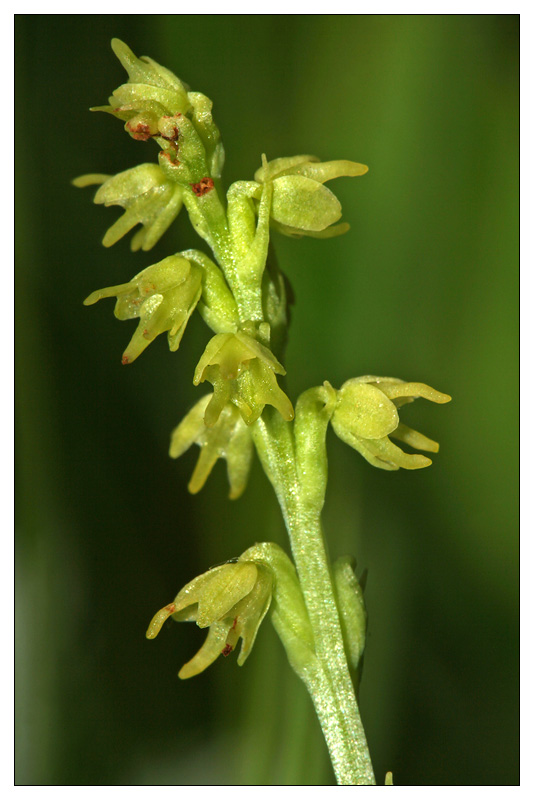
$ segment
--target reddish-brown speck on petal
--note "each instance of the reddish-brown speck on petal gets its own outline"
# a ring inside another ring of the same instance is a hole
[[[201,197],[211,191],[214,187],[214,180],[210,177],[203,177],[200,182],[191,185],[191,187],[196,196]]]
[[[128,130],[131,134],[134,139],[142,141],[146,141],[151,138],[152,134],[151,134],[149,126],[145,123],[138,123],[134,128],[129,121],[126,125]]]
[[[125,353],[122,357],[122,364],[125,365],[130,363],[130,359],[129,358]]]
[[[226,644],[222,651],[221,651],[223,656],[226,657],[232,652],[233,648],[230,644]]]

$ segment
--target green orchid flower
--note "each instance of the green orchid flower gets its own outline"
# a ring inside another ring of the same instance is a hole
[[[139,318],[139,324],[122,357],[122,364],[132,363],[160,333],[167,332],[170,351],[177,350],[189,319],[201,297],[202,289],[202,271],[180,255],[172,255],[145,269],[127,283],[95,291],[85,299],[84,305],[91,305],[104,298],[117,297],[114,313],[119,320]]]
[[[193,383],[197,385],[207,380],[214,386],[214,393],[206,409],[204,420],[207,427],[213,427],[226,405],[231,402],[237,406],[246,424],[249,425],[259,418],[266,404],[274,406],[287,421],[293,419],[294,411],[290,400],[277,384],[276,374],[285,375],[285,370],[268,348],[261,344],[249,332],[254,328],[245,323],[240,330],[235,333],[218,334],[210,340],[196,368]]]
[[[108,230],[103,239],[104,246],[109,247],[114,244],[138,224],[142,226],[133,237],[131,243],[132,251],[142,250],[147,251],[153,247],[177,217],[183,205],[183,192],[180,186],[168,179],[162,169],[156,164],[146,163],[112,176],[97,174],[91,174],[80,176],[73,181],[74,185],[81,188],[91,185],[102,184],[95,195],[94,202],[105,206],[118,205],[124,208],[125,212]]]
[[[332,418],[332,425],[338,437],[358,451],[374,466],[387,470],[423,468],[432,464],[431,459],[423,455],[406,453],[390,440],[390,436],[414,448],[430,452],[438,452],[439,444],[400,422],[398,412],[399,407],[419,397],[441,404],[449,402],[452,398],[424,384],[407,382],[394,378],[367,375],[347,381],[337,393],[337,403]]]
[[[194,657],[182,667],[178,674],[180,678],[186,679],[201,673],[221,655],[227,656],[232,652],[241,637],[242,643],[237,662],[241,666],[249,656],[259,628],[271,604],[273,584],[273,572],[267,564],[239,559],[236,563],[229,563],[214,568],[192,580],[179,592],[174,601],[156,613],[149,626],[146,637],[152,639],[156,637],[165,621],[171,616],[177,621],[195,621],[200,628],[209,628],[208,635],[203,645]]]
[[[225,406],[215,424],[209,428],[205,425],[204,418],[207,407],[214,395],[208,394],[198,401],[172,433],[169,455],[173,458],[180,457],[194,442],[200,446],[200,455],[188,487],[191,493],[195,494],[202,489],[217,460],[221,458],[226,459],[228,478],[230,486],[230,499],[236,499],[241,496],[246,487],[254,449],[250,430],[243,420],[236,406],[230,403]]]
[[[345,233],[349,228],[348,223],[332,226],[340,219],[342,211],[340,202],[331,191],[323,185],[327,181],[344,176],[361,176],[369,170],[367,166],[347,160],[323,162],[311,155],[300,155],[292,157],[279,158],[269,162],[263,156],[263,165],[255,172],[255,179],[260,185],[273,181],[273,196],[271,210],[271,224],[280,232],[288,236],[299,237],[305,235],[317,238],[328,238]]]

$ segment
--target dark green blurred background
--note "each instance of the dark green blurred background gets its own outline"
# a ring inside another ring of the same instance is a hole
[[[161,336],[131,368],[119,362],[134,325],[115,321],[111,302],[84,309],[82,299],[96,288],[123,282],[172,251],[200,245],[184,213],[151,253],[130,254],[128,237],[107,251],[99,243],[118,210],[93,206],[91,190],[74,190],[69,180],[85,172],[114,173],[157,157],[154,144],[133,142],[111,116],[88,113],[126,79],[108,44],[114,35],[125,40],[137,54],[148,54],[212,99],[227,151],[226,181],[251,178],[264,151],[270,158],[304,152],[368,163],[368,176],[335,182],[351,232],[331,241],[274,239],[279,259],[297,294],[286,361],[291,399],[309,386],[370,373],[426,382],[454,397],[445,408],[420,402],[406,409],[403,419],[442,443],[432,468],[414,473],[376,471],[332,435],[326,525],[332,556],[352,552],[367,575],[369,630],[361,692],[361,709],[379,782],[389,769],[398,784],[514,784],[518,782],[517,398],[518,15],[30,16],[16,17],[17,106],[16,289],[17,312],[18,784],[310,784],[332,782],[325,750],[306,695],[288,667],[271,625],[265,623],[245,669],[221,658],[208,672],[184,684],[175,675],[204,638],[196,627],[167,625],[154,643],[143,638],[149,619],[190,578],[261,540],[286,541],[273,494],[256,461],[244,498],[229,503],[224,467],[219,462],[204,491],[194,498],[185,490],[197,452],[173,462],[166,456],[170,432],[199,394],[191,384],[193,370],[209,336],[199,317],[191,323],[178,354],[170,354]]]

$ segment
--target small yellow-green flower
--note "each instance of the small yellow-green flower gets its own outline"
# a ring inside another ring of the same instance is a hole
[[[202,647],[192,659],[183,666],[178,674],[180,678],[185,679],[199,674],[214,662],[219,655],[229,656],[241,637],[242,643],[237,661],[240,666],[245,662],[254,643],[258,629],[270,606],[273,586],[273,574],[271,569],[264,564],[239,560],[235,563],[228,563],[210,570],[191,581],[179,593],[174,601],[156,613],[149,626],[146,636],[151,639],[156,637],[166,619],[171,616],[177,621],[195,621],[200,628],[209,628],[208,635]]]
[[[231,402],[237,406],[246,424],[249,425],[259,418],[266,404],[276,407],[284,419],[289,420],[293,419],[294,413],[292,405],[288,397],[278,386],[276,374],[285,375],[285,370],[268,348],[263,345],[242,329],[235,333],[216,334],[209,342],[196,368],[193,382],[196,385],[207,380],[214,386],[214,394],[206,409],[204,420],[207,427],[213,427],[225,406]]]
[[[223,457],[227,462],[227,470],[230,487],[230,499],[236,499],[243,493],[248,479],[253,453],[253,443],[251,434],[236,406],[230,403],[224,407],[216,423],[210,429],[205,425],[204,418],[206,408],[214,395],[208,394],[198,401],[172,433],[169,455],[173,458],[180,457],[194,442],[200,446],[200,454],[188,487],[190,492],[194,494],[202,489],[217,460]]]
[[[177,351],[187,323],[201,296],[202,288],[202,271],[180,255],[172,255],[145,269],[127,283],[95,291],[84,301],[84,305],[92,305],[102,298],[117,297],[114,313],[119,320],[139,318],[139,324],[122,357],[122,364],[132,363],[160,333],[167,332],[170,351]]]
[[[404,382],[396,378],[368,376],[348,380],[337,393],[337,403],[332,418],[332,424],[337,435],[345,442],[357,450],[374,466],[387,470],[396,470],[400,468],[416,469],[428,466],[433,462],[422,454],[410,454],[403,451],[390,440],[390,436],[414,448],[430,452],[438,452],[439,444],[400,422],[398,412],[399,407],[419,397],[441,404],[451,401],[451,397],[421,383]]]
[[[129,75],[129,81],[114,91],[107,106],[93,107],[93,111],[105,111],[126,122],[125,128],[134,139],[144,140],[159,134],[161,117],[170,117],[187,112],[191,107],[185,86],[172,72],[148,57],[137,58],[126,44],[118,39],[113,39],[111,45],[114,52]]]
[[[134,235],[131,242],[131,248],[134,252],[142,248],[145,252],[153,247],[176,218],[183,205],[183,189],[168,179],[159,165],[146,163],[112,176],[95,174],[83,175],[73,181],[74,185],[81,188],[86,186],[102,184],[95,195],[94,202],[98,204],[122,206],[126,211],[107,231],[103,240],[104,246],[108,247],[114,244],[139,223],[142,227]]]
[[[264,156],[264,164],[255,172],[255,180],[261,184],[273,181],[273,195],[271,211],[271,220],[274,227],[286,235],[300,237],[304,235],[320,238],[332,237],[346,232],[349,227],[346,223],[330,227],[341,218],[341,205],[333,193],[323,185],[327,181],[344,176],[361,176],[369,170],[367,166],[346,160],[326,162],[321,162],[316,157],[308,155],[300,155],[295,157],[279,158],[267,163]]]

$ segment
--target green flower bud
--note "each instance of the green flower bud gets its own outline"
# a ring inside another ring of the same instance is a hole
[[[243,420],[237,408],[231,403],[224,407],[216,423],[210,428],[206,427],[204,420],[206,409],[213,396],[209,393],[197,403],[174,430],[172,434],[169,454],[173,458],[180,457],[194,442],[200,446],[200,455],[188,487],[190,492],[194,494],[201,490],[217,460],[223,457],[227,462],[227,470],[230,487],[230,500],[239,498],[246,487],[253,454],[253,443],[250,431]]]
[[[200,298],[202,290],[202,275],[201,270],[179,255],[173,255],[143,270],[128,283],[95,291],[84,301],[84,305],[91,305],[103,298],[115,296],[117,300],[114,312],[116,317],[121,320],[139,318],[139,324],[122,358],[122,364],[132,363],[159,334],[167,331],[170,350],[175,352],[178,348],[188,320]]]
[[[349,161],[335,161],[321,163],[315,156],[304,155],[277,159],[267,163],[265,156],[263,166],[255,172],[255,180],[259,183],[273,182],[273,195],[271,211],[271,220],[275,228],[286,235],[299,237],[306,235],[318,238],[325,238],[342,234],[348,230],[347,224],[331,227],[341,216],[341,205],[333,193],[323,185],[326,181],[343,176],[357,176],[365,174],[368,170],[367,166]]]
[[[278,385],[275,374],[285,375],[285,370],[268,348],[263,345],[250,335],[254,326],[245,324],[237,333],[218,334],[210,340],[196,368],[193,383],[196,385],[207,380],[214,386],[214,394],[206,409],[204,420],[207,427],[213,427],[225,406],[231,402],[237,406],[246,424],[249,425],[259,418],[266,404],[274,406],[287,421],[293,419],[294,413],[290,400]]]
[[[139,223],[143,227],[132,237],[131,248],[134,251],[141,249],[146,251],[152,248],[176,218],[182,207],[182,189],[175,183],[169,180],[158,165],[146,163],[120,173],[112,177],[104,175],[87,175],[81,176],[73,181],[74,185],[81,188],[89,185],[102,184],[95,195],[94,202],[98,204],[123,206],[125,212],[107,231],[103,240],[104,246],[108,247],[114,244]]]
[[[337,394],[337,403],[332,418],[332,424],[337,435],[345,442],[357,450],[374,466],[388,470],[396,470],[400,468],[416,469],[428,466],[432,463],[430,459],[420,454],[408,454],[391,442],[389,435],[412,447],[431,452],[438,452],[439,444],[399,422],[398,407],[419,397],[423,397],[433,402],[442,404],[451,401],[451,396],[438,392],[425,384],[405,382],[395,378],[386,378],[368,375],[346,381]]]
[[[124,42],[114,38],[111,44],[114,52],[129,75],[129,81],[114,91],[107,106],[93,107],[93,111],[104,111],[126,121],[125,128],[133,138],[145,140],[157,134],[160,117],[186,113],[191,107],[184,84],[170,71],[146,56],[138,59]]]
[[[266,564],[240,559],[235,563],[228,563],[210,570],[191,581],[179,593],[173,602],[157,612],[150,624],[146,636],[151,639],[155,638],[167,618],[171,616],[177,621],[195,621],[200,628],[210,628],[204,644],[194,657],[182,667],[178,675],[182,680],[199,674],[214,662],[220,654],[227,656],[236,646],[240,637],[242,644],[237,661],[240,666],[245,662],[254,643],[258,629],[270,606],[273,586],[273,572]]]

